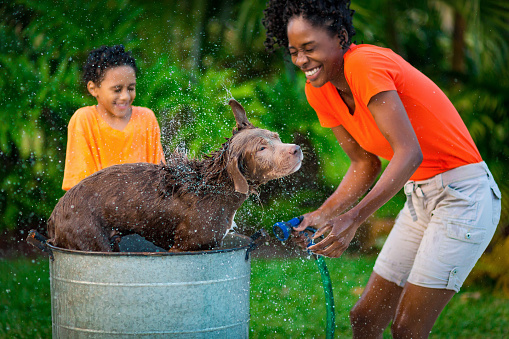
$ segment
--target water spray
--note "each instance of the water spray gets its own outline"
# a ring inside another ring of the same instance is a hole
[[[326,305],[326,312],[327,316],[326,323],[326,338],[330,339],[334,338],[335,324],[335,311],[332,284],[330,276],[323,256],[317,255],[308,250],[308,253],[314,258],[321,276],[324,290]],[[304,218],[302,215],[285,222],[278,222],[273,225],[273,232],[278,240],[283,241],[281,242],[288,240],[291,235],[292,230],[300,224]],[[298,232],[307,238],[307,247],[314,245],[314,241],[311,236],[317,231],[309,226],[304,231]]]

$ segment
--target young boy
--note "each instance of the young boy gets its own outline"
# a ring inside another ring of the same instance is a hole
[[[136,76],[137,70],[134,58],[124,50],[124,46],[118,45],[111,47],[104,46],[91,52],[84,66],[84,73],[83,78],[90,94],[96,98],[97,105],[84,107],[77,110],[70,120],[68,127],[68,137],[64,177],[62,188],[67,191],[87,176],[108,166],[125,163],[145,162],[156,163],[165,162],[164,155],[160,140],[160,128],[153,112],[149,108],[131,106],[136,95]]]

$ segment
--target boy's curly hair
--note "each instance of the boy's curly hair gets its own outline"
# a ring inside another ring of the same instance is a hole
[[[353,15],[355,11],[349,8],[350,4],[349,0],[278,0],[269,0],[266,8],[264,11],[264,18],[262,22],[266,29],[266,39],[264,43],[267,50],[272,52],[278,47],[282,47],[287,51],[288,44],[287,31],[288,20],[294,17],[301,16],[310,22],[313,26],[325,28],[333,35],[337,35],[339,38],[343,47],[348,47],[355,32],[352,21]],[[346,31],[348,37],[346,40],[341,32]]]
[[[104,78],[106,71],[110,68],[127,65],[132,67],[136,75],[137,71],[135,60],[132,56],[130,52],[126,52],[123,45],[117,45],[113,46],[103,46],[90,52],[86,61],[83,67],[83,79],[86,85],[90,81],[94,82],[97,85],[101,85],[100,84]]]

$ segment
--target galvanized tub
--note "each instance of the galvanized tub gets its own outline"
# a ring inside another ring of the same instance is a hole
[[[51,256],[50,263],[52,322],[53,338],[127,338],[131,337],[156,338],[247,338],[249,329],[249,302],[250,266],[249,251],[254,247],[252,238],[236,234],[228,234],[220,249],[208,251],[176,253],[156,252],[86,252],[62,249],[44,243]]]

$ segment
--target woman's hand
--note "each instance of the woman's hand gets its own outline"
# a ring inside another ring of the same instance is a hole
[[[328,231],[328,235],[320,242],[308,248],[311,251],[316,254],[334,258],[340,257],[350,244],[357,230],[360,225],[349,213],[345,213],[331,220],[317,231],[313,237],[315,239],[323,235]]]
[[[295,243],[300,247],[307,250],[307,245],[310,239],[303,234],[302,235],[302,231],[305,231],[308,227],[316,229],[320,227],[324,223],[322,220],[323,213],[318,210],[303,215],[303,219],[299,226],[294,228],[292,231],[292,238]],[[311,238],[313,235],[310,231],[308,235]]]
[[[319,209],[312,212],[303,215],[303,219],[300,224],[296,227],[293,230],[299,232],[304,230],[308,227],[311,227],[317,229],[324,225],[327,221],[328,220],[323,220],[324,218],[324,214]]]

